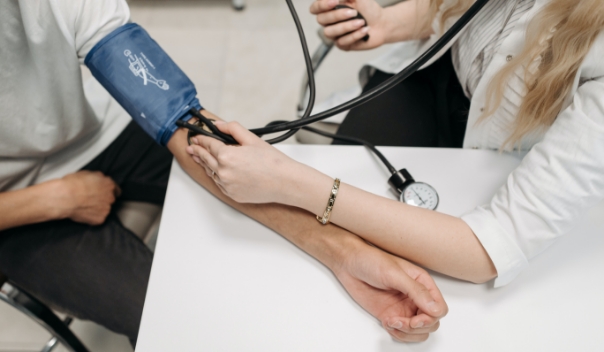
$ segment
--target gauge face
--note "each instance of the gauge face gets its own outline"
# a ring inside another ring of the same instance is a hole
[[[434,210],[437,208],[439,202],[439,198],[437,193],[435,189],[431,186],[425,183],[419,182],[414,182],[409,185],[405,188],[401,194],[400,199],[401,202],[414,206]]]

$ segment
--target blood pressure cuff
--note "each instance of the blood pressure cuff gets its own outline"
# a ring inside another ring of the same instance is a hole
[[[95,45],[85,58],[85,63],[93,75],[142,128],[159,144],[166,145],[177,128],[175,121],[189,117],[188,111],[192,108],[201,109],[194,84],[190,80],[141,26],[131,22],[115,30]]]

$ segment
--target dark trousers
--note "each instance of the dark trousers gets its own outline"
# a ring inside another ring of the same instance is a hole
[[[80,319],[94,321],[115,332],[126,335],[134,346],[137,336],[153,257],[152,253],[139,238],[123,226],[115,214],[111,213],[101,226],[91,226],[67,220],[54,221],[15,228],[0,232],[0,269],[16,285],[24,289],[52,308]],[[100,155],[83,169],[99,171],[111,177],[122,189],[120,200],[140,201],[163,204],[168,180],[172,156],[165,148],[159,146],[135,124],[131,123],[117,139]]]
[[[350,111],[338,130],[338,134],[364,139],[376,145],[426,147],[441,147],[458,148],[462,147],[469,110],[470,102],[464,94],[452,64],[450,52],[448,52],[431,66],[415,73],[392,89],[367,103]],[[362,91],[369,90],[393,76],[377,70]],[[334,144],[348,144],[348,143],[334,140]]]

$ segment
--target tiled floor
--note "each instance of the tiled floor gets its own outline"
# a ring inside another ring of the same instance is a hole
[[[295,109],[304,72],[304,66],[299,42],[291,17],[283,0],[247,0],[247,8],[241,12],[232,11],[229,0],[130,0],[132,19],[145,27],[192,79],[197,87],[202,105],[227,120],[237,120],[247,127],[260,127],[273,120],[295,118]],[[346,53],[334,50],[317,73],[318,99],[324,98],[333,91],[350,87],[356,83],[357,73],[363,62],[378,55],[377,51]],[[39,350],[49,337],[43,330],[5,304],[0,303],[0,351],[30,351]],[[132,351],[126,338],[110,332],[92,323],[75,321],[72,328],[93,351]],[[311,52],[320,43],[316,33],[319,26],[308,12],[312,0],[294,0],[306,33]]]

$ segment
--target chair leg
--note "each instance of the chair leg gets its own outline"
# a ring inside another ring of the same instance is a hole
[[[245,7],[245,0],[232,0],[232,6],[235,10],[240,11],[242,11]]]
[[[54,335],[47,343],[41,351],[42,352],[51,352],[58,346],[59,342],[58,338]],[[63,323],[67,326],[69,326],[73,320],[71,317],[66,317],[63,321]]]
[[[70,323],[70,321],[63,322],[56,314],[42,303],[33,297],[8,283],[4,283],[0,289],[0,300],[4,301],[15,308],[28,316],[48,331],[62,344],[69,350],[73,352],[88,352],[87,348],[83,345],[81,341],[75,336],[66,323]],[[44,351],[51,351],[54,347],[54,345],[47,349],[52,340],[47,345]]]

